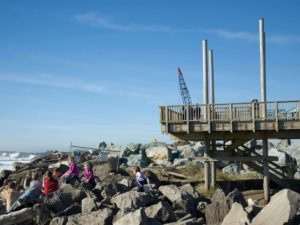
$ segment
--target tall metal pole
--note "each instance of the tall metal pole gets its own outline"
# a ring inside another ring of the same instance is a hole
[[[213,51],[211,48],[208,53],[209,57],[209,76],[210,92],[210,104],[215,104],[214,87],[214,70],[213,55]]]
[[[202,44],[203,64],[203,104],[205,105],[204,108],[204,119],[206,120],[208,117],[208,106],[207,108],[208,100],[208,75],[207,56],[207,40],[202,40]],[[204,166],[204,170],[205,188],[207,192],[210,188],[209,169],[209,161],[205,161]],[[210,142],[207,140],[206,139],[204,143],[205,147],[204,157],[208,157],[209,153]]]
[[[214,70],[213,55],[213,51],[211,48],[208,53],[209,65],[209,77],[210,91],[209,89],[210,97],[211,111],[214,112],[215,97],[214,94]],[[214,188],[216,187],[216,163],[215,161],[211,161],[211,187]],[[215,146],[216,148],[215,142],[216,141],[211,141],[212,151],[215,151]]]
[[[207,40],[203,40],[202,43],[203,62],[203,104],[208,104],[208,74],[207,57]],[[204,115],[205,113],[205,118],[207,118],[207,113],[205,110]]]
[[[263,102],[262,107],[262,118],[266,119],[267,114],[266,101],[267,101],[266,94],[266,70],[265,49],[265,39],[264,24],[264,20],[262,17],[259,21],[259,27],[260,47],[260,68],[261,88],[261,101]],[[264,199],[267,204],[269,201],[270,194],[269,189],[269,175],[268,154],[268,140],[267,138],[263,138],[262,142],[263,146],[263,179]]]

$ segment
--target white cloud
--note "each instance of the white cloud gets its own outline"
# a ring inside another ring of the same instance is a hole
[[[242,31],[232,31],[224,29],[210,29],[176,28],[171,26],[155,25],[128,24],[118,24],[110,17],[93,12],[87,12],[89,13],[78,14],[73,17],[74,20],[82,24],[88,25],[94,27],[119,31],[147,31],[152,32],[185,33],[204,33],[209,34],[220,37],[225,39],[236,40],[241,40],[251,42],[257,42],[259,39],[258,33],[254,33]],[[266,42],[277,44],[296,43],[300,43],[300,36],[294,35],[285,35],[267,34]]]
[[[76,89],[90,92],[99,93],[105,93],[106,91],[102,86],[95,84],[87,84],[80,81],[72,81],[64,79],[65,78],[56,77],[49,75],[31,76],[17,75],[19,76],[11,75],[10,76],[0,75],[0,80],[5,81],[21,83],[35,85],[39,85],[52,87],[63,88]]]

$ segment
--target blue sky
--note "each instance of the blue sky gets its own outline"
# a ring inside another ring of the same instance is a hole
[[[247,101],[259,97],[259,60],[258,19],[264,16],[267,42],[267,100],[296,100],[300,93],[299,85],[300,59],[300,5],[299,1],[191,1],[168,0],[102,1],[16,1],[2,0],[0,6],[0,151],[10,150],[25,151],[43,151],[49,149],[67,150],[71,141],[78,145],[96,146],[102,140],[122,144],[132,142],[149,143],[155,136],[158,140],[169,141],[169,137],[161,134],[159,120],[159,105],[181,103],[178,87],[177,66],[181,67],[191,94],[193,103],[202,102],[202,63],[201,40],[208,39],[208,47],[214,49],[215,73],[215,94],[217,103]]]

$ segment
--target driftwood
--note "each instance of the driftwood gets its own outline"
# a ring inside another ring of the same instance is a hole
[[[9,225],[11,225],[24,222],[25,221],[32,220],[35,216],[35,212],[31,209],[33,208],[25,208],[18,211],[9,213],[10,214],[1,215],[0,218],[0,224]]]
[[[166,172],[167,175],[172,176],[178,178],[184,179],[189,178],[187,176],[173,172]]]

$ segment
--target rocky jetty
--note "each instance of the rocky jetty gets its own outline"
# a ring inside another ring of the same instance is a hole
[[[52,193],[45,199],[26,203],[16,211],[6,214],[2,212],[0,216],[0,224],[7,225],[17,224],[22,225],[34,224],[39,225],[83,225],[87,224],[94,225],[136,225],[158,224],[179,225],[204,224],[211,225],[215,224],[230,225],[253,224],[253,225],[266,224],[278,225],[285,224],[299,224],[300,195],[288,189],[281,190],[272,197],[270,203],[263,208],[252,201],[246,201],[240,191],[236,189],[227,194],[221,189],[216,190],[211,198],[206,197],[197,189],[187,182],[177,182],[172,184],[162,180],[159,174],[163,174],[179,180],[189,176],[166,170],[166,168],[182,168],[190,165],[201,166],[202,162],[198,157],[203,156],[203,146],[199,143],[192,144],[188,143],[173,145],[167,145],[163,143],[157,143],[146,145],[137,144],[121,145],[108,145],[103,141],[96,150],[82,152],[77,159],[82,172],[84,162],[92,162],[97,185],[92,189],[87,189],[79,183],[71,184],[63,184],[58,191]],[[39,171],[43,174],[50,168],[59,168],[63,172],[68,169],[67,157],[69,153],[49,152],[27,164],[19,163],[15,165],[15,171],[2,170],[0,174],[1,187],[12,181],[26,189],[31,180],[30,173],[34,171]],[[134,178],[131,172],[131,166],[141,166],[144,174],[148,177],[149,183],[145,185],[143,192],[139,192],[134,183]],[[286,163],[294,162],[295,157],[290,155],[288,151],[277,149],[283,152],[281,162]],[[234,166],[227,170],[228,165],[222,165],[225,172],[240,173]],[[100,156],[102,151],[113,152],[108,159],[103,160]],[[278,147],[287,149],[283,142]]]

